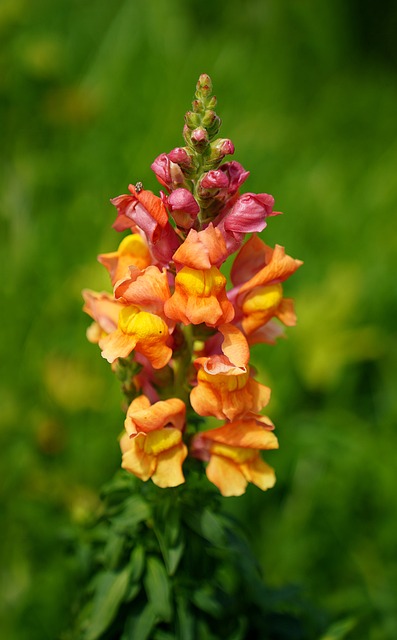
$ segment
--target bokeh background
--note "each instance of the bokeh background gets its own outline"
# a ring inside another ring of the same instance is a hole
[[[77,558],[67,550],[75,530],[97,505],[99,487],[112,476],[120,461],[117,439],[123,422],[118,384],[96,347],[86,342],[85,330],[90,321],[81,312],[81,288],[108,289],[107,278],[95,255],[115,249],[120,237],[110,228],[115,215],[108,198],[125,192],[129,182],[143,181],[145,188],[159,189],[149,164],[160,153],[182,144],[183,113],[190,107],[198,74],[206,71],[212,78],[223,123],[221,133],[235,142],[235,158],[251,171],[246,190],[272,193],[283,216],[271,219],[262,237],[270,244],[279,243],[306,264],[286,285],[287,294],[296,298],[299,323],[277,347],[255,346],[253,357],[261,378],[274,389],[269,413],[275,422],[281,448],[267,457],[279,476],[276,488],[264,494],[250,486],[245,498],[226,500],[228,506],[244,523],[270,586],[298,584],[315,607],[325,608],[333,620],[350,620],[348,639],[391,640],[397,638],[397,488],[396,268],[397,148],[397,7],[389,0],[374,5],[370,0],[297,1],[257,0],[218,2],[199,0],[1,0],[0,6],[1,212],[1,370],[0,410],[1,502],[0,519],[1,637],[10,640],[53,640],[68,623],[69,607],[78,586]]]

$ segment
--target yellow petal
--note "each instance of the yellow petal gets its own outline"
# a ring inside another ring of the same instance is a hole
[[[158,487],[173,487],[182,484],[185,480],[182,470],[182,465],[187,455],[187,448],[182,442],[176,446],[163,452],[158,455],[156,469],[152,476],[152,480]]]
[[[146,453],[157,456],[164,451],[173,447],[180,443],[183,437],[180,430],[173,428],[166,428],[155,431],[151,431],[145,436],[144,449]]]
[[[244,494],[247,485],[247,481],[237,465],[232,461],[216,455],[212,455],[206,470],[207,476],[210,481],[217,486],[223,496],[227,497],[232,496],[239,496]]]
[[[132,473],[142,480],[145,481],[151,477],[156,467],[156,458],[147,454],[143,447],[145,437],[142,433],[136,436],[129,440],[129,447],[126,449],[125,440],[122,439],[123,447],[124,450],[122,458],[122,468]]]
[[[227,444],[221,444],[217,442],[214,442],[211,448],[211,455],[219,455],[231,460],[238,464],[245,463],[254,457],[258,453],[249,448],[244,448],[226,445]]]
[[[281,284],[277,283],[272,285],[257,287],[245,297],[242,307],[244,313],[247,314],[265,311],[272,309],[276,309],[282,300],[283,293]]]
[[[254,484],[264,491],[273,487],[276,481],[275,473],[273,468],[263,461],[259,454],[252,460],[240,466],[241,470],[248,481]]]

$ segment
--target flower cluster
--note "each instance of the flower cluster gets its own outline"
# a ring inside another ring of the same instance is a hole
[[[225,496],[243,494],[249,481],[264,490],[274,485],[274,470],[263,461],[260,451],[279,447],[272,422],[261,412],[270,399],[270,389],[256,381],[249,365],[250,345],[261,343],[273,344],[283,333],[283,325],[292,326],[296,323],[293,301],[283,296],[283,283],[303,263],[287,255],[282,246],[268,247],[257,234],[266,227],[268,217],[276,215],[273,196],[263,193],[239,193],[249,174],[238,162],[224,159],[235,152],[231,140],[217,137],[221,122],[214,110],[216,103],[209,77],[204,74],[199,77],[192,111],[186,113],[183,133],[185,145],[157,157],[151,167],[164,190],[158,197],[138,183],[128,187],[129,193],[111,200],[117,211],[114,229],[127,233],[115,252],[100,255],[98,259],[109,273],[114,293],[84,291],[85,310],[94,321],[88,330],[88,339],[98,344],[104,357],[120,377],[129,404],[121,443],[123,468],[145,481],[150,478],[160,487],[176,486],[184,482],[182,466],[187,456],[204,461],[207,476]],[[231,287],[221,269],[231,254],[235,254],[230,273]],[[206,429],[206,416],[222,422],[214,428]]]

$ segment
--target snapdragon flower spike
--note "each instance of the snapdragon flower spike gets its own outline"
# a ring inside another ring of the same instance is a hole
[[[85,310],[93,321],[87,332],[88,339],[97,345],[119,377],[128,403],[124,434],[121,439],[122,467],[144,481],[151,480],[160,487],[174,487],[185,481],[182,465],[188,454],[205,464],[206,476],[224,496],[241,495],[249,482],[265,490],[274,485],[275,473],[263,460],[261,452],[279,447],[271,420],[261,413],[270,400],[270,389],[256,380],[250,362],[250,345],[258,343],[275,344],[278,338],[284,336],[284,327],[295,325],[296,317],[292,299],[284,297],[284,282],[303,264],[286,254],[282,246],[269,247],[258,236],[265,228],[270,218],[276,215],[273,195],[241,191],[250,174],[238,161],[225,159],[235,151],[232,141],[218,136],[221,124],[209,76],[203,73],[198,80],[191,110],[186,113],[183,129],[184,144],[158,156],[150,166],[163,190],[157,195],[138,182],[128,187],[129,193],[111,199],[118,212],[113,226],[116,231],[127,232],[116,251],[101,254],[98,258],[109,274],[112,293],[84,290]],[[230,273],[231,287],[222,270],[226,260],[236,252]],[[223,421],[217,428],[205,428],[206,417]]]

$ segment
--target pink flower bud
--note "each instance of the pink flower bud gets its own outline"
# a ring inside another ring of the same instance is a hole
[[[208,135],[206,130],[202,127],[197,127],[192,131],[191,135],[191,139],[193,143],[200,146],[204,143],[208,143]]]
[[[166,154],[162,153],[157,157],[151,165],[151,168],[154,172],[158,180],[164,187],[168,187],[171,182],[170,165],[170,161]]]
[[[185,229],[190,229],[193,225],[196,218],[200,210],[200,208],[190,191],[184,188],[180,188],[173,191],[167,198],[167,205],[177,225]]]
[[[182,147],[177,147],[168,153],[168,157],[172,162],[177,164],[182,165],[190,166],[192,162],[191,158],[186,149]]]
[[[226,189],[229,185],[229,181],[228,177],[225,173],[220,170],[212,170],[205,174],[200,183],[200,186],[205,189]]]
[[[184,176],[179,165],[171,161],[167,155],[164,153],[158,156],[151,165],[151,167],[161,185],[170,190],[176,186],[184,183]]]
[[[229,139],[216,139],[211,145],[211,152],[219,158],[223,157],[227,155],[233,155],[235,150],[233,142]]]

